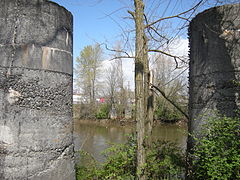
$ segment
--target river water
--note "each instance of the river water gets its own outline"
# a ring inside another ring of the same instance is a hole
[[[127,134],[129,134],[135,130],[134,125],[127,125],[123,126],[115,124],[105,124],[93,123],[86,121],[75,121],[74,126],[74,137],[75,151],[81,150],[85,151],[89,153],[97,160],[102,162],[104,160],[104,156],[100,153],[110,146],[111,143],[121,143],[125,142],[127,138]],[[186,148],[187,131],[187,127],[183,125],[180,126],[175,124],[163,124],[159,125],[156,125],[153,130],[153,135],[154,139],[166,140],[176,142],[182,149]]]

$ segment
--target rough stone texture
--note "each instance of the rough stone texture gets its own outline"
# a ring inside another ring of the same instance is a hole
[[[55,3],[45,0],[1,0],[0,3],[0,114],[0,179],[14,179],[69,180],[75,179],[73,155],[72,96],[72,16],[70,12]]]
[[[240,31],[240,4],[236,4],[234,5],[228,5],[212,8],[203,12],[195,17],[190,24],[189,30],[190,40],[190,73],[189,77],[190,83],[190,91],[189,111],[190,115],[189,130],[192,135],[199,130],[200,126],[204,123],[207,116],[211,116],[217,111],[228,116],[236,116],[236,110],[240,108]],[[189,137],[188,146],[188,150],[190,150],[193,144],[192,139]]]

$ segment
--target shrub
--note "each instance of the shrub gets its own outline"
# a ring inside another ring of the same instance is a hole
[[[98,119],[107,119],[108,117],[108,113],[109,115],[110,108],[109,104],[101,104],[99,110],[96,114],[95,117]]]
[[[83,179],[82,180],[86,177],[90,179],[120,179],[124,180],[126,179],[130,180],[132,179],[136,179],[136,166],[137,158],[136,149],[137,151],[136,139],[133,137],[129,137],[128,141],[124,144],[118,144],[114,145],[107,149],[104,153],[107,159],[105,163],[104,163],[96,169],[96,165],[93,165],[77,169],[77,180]],[[166,177],[171,177],[171,179],[180,179],[180,175],[184,172],[184,165],[185,165],[183,153],[179,149],[174,143],[165,142],[161,141],[157,141],[153,143],[152,149],[148,151],[147,156],[147,160],[145,170],[148,179],[160,179]],[[85,176],[84,173],[90,173]],[[79,174],[83,173],[82,175]]]
[[[164,141],[157,141],[153,143],[153,145],[152,150],[148,152],[147,159],[147,168],[146,166],[147,172],[147,176],[151,179],[163,179],[167,178],[172,179],[181,179],[182,176],[184,176],[185,166],[185,157],[183,153],[175,143]]]
[[[240,179],[240,120],[239,116],[235,118],[223,117],[218,117],[214,118],[210,118],[207,123],[203,126],[201,135],[201,139],[197,139],[197,141],[194,152],[194,160],[193,162],[194,172],[193,176],[195,180],[202,179],[215,179],[222,180],[231,179],[235,180]]]
[[[80,162],[85,165],[81,165],[80,163],[76,165],[75,170],[76,168],[76,179],[79,180],[83,180],[96,179],[98,175],[98,170],[99,166],[98,163],[91,154],[88,153],[83,151],[79,151],[79,153],[81,161]]]
[[[176,108],[169,105],[163,104],[162,105],[159,101],[156,109],[155,112],[155,117],[158,119],[166,121],[174,121],[179,120],[185,118]],[[183,109],[184,109],[183,106],[179,106]]]

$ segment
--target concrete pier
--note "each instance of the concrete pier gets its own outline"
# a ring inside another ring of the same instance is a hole
[[[52,2],[45,0],[1,0],[0,3],[0,179],[12,179],[71,180],[75,178],[73,155],[72,92],[72,14],[64,8]]]
[[[237,110],[240,110],[240,4],[233,5],[226,5],[209,9],[197,15],[192,21],[189,28],[190,44],[190,59],[189,90],[190,94],[189,105],[189,114],[190,118],[189,125],[189,133],[196,135],[199,131],[202,124],[205,124],[210,116],[214,117],[218,113],[229,117],[233,117],[237,115]],[[192,149],[194,145],[193,137],[189,137],[188,142],[188,152],[192,154]]]
[[[207,115],[211,115],[213,111],[232,117],[236,115],[236,110],[240,109],[240,4],[235,5],[228,5],[212,8],[201,13],[194,18],[190,24],[189,32],[190,38],[190,73],[189,77],[190,87],[190,93],[189,110],[191,122],[190,123],[190,132],[197,130],[200,125],[204,122],[204,116],[202,120],[201,116]]]

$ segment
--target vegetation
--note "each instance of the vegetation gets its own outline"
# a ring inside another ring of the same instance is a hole
[[[77,180],[94,179],[136,179],[137,152],[136,138],[130,137],[128,141],[124,144],[117,144],[107,149],[104,153],[107,159],[102,165],[99,165],[90,155],[85,153],[81,153],[83,157],[88,159],[88,164],[85,166],[77,166]],[[168,177],[179,179],[182,174],[183,176],[185,162],[184,161],[184,155],[174,143],[159,141],[154,142],[152,150],[147,153],[147,158],[144,170],[148,178],[146,179],[162,179]]]
[[[186,85],[188,81],[184,78],[178,76],[179,74],[183,74],[187,72],[187,68],[184,68],[184,70],[176,70],[174,71],[176,64],[169,59],[161,55],[158,55],[153,57],[154,65],[154,83],[165,95],[165,96],[180,108],[186,113],[187,113],[186,109],[187,109],[188,98]],[[184,115],[166,99],[163,95],[158,92],[158,96],[155,97],[155,119],[157,119],[165,121],[175,121],[183,119],[185,119]],[[155,60],[158,59],[158,61]]]
[[[194,154],[192,154],[193,162],[193,172],[190,177],[195,180],[200,180],[204,179],[207,180],[216,179],[220,180],[233,179],[240,179],[240,119],[239,117],[233,118],[218,116],[220,117],[212,117],[208,119],[206,125],[203,126],[200,134],[195,137],[195,145]],[[106,157],[106,161],[102,164],[100,164],[89,154],[81,152],[81,158],[85,159],[86,164],[76,166],[77,180],[94,179],[136,179],[137,173],[137,143],[136,138],[130,136],[127,142],[123,144],[116,144],[107,149],[104,153]],[[160,141],[153,142],[150,150],[146,151],[146,162],[144,165],[143,169],[146,179],[184,179],[185,159],[184,153],[173,143]]]
[[[168,108],[163,105],[165,104],[161,104],[159,103],[156,109],[155,113],[155,117],[158,119],[163,121],[164,122],[175,122],[179,120],[184,118],[180,112],[175,108]]]
[[[230,179],[235,180],[240,179],[240,128],[239,130],[240,124],[240,117],[233,118],[225,117],[216,117],[214,118],[210,118],[207,123],[203,127],[201,135],[200,134],[201,138],[196,138],[196,144],[194,152],[193,160],[194,170],[193,179],[199,180],[206,179],[214,179],[223,180]]]
[[[176,91],[170,95],[164,91],[164,87],[161,87],[157,84],[154,85],[151,79],[152,74],[149,67],[149,53],[159,53],[174,60],[176,66],[175,69],[183,68],[187,63],[185,58],[171,52],[167,50],[172,42],[178,37],[182,30],[186,27],[186,23],[189,22],[199,7],[206,3],[210,3],[210,1],[199,0],[194,6],[184,11],[172,11],[169,16],[164,17],[165,12],[168,16],[167,9],[159,18],[159,14],[155,13],[158,8],[154,7],[154,3],[151,3],[151,7],[156,10],[147,12],[146,9],[146,2],[142,0],[134,0],[134,6],[133,11],[128,11],[131,16],[129,19],[133,20],[135,28],[128,32],[134,32],[135,47],[135,51],[131,53],[135,57],[128,55],[129,49],[123,50],[116,49],[116,52],[120,52],[126,54],[125,58],[135,58],[135,119],[137,123],[136,128],[137,135],[135,155],[136,165],[132,167],[136,168],[134,175],[127,171],[124,175],[130,178],[137,177],[137,179],[144,180],[149,176],[147,167],[150,169],[148,162],[149,153],[154,147],[148,146],[146,148],[146,141],[144,137],[150,137],[152,128],[154,105],[153,90],[158,90],[163,97],[175,107],[170,110],[159,100],[157,112],[157,116],[166,118],[175,119],[180,117],[179,113],[176,113],[176,108],[187,117],[189,116],[181,108],[177,106],[177,103],[184,103],[182,102],[174,102],[169,96],[175,97],[180,94]],[[103,177],[118,179],[125,178],[121,172],[128,161],[122,160],[127,156],[121,156],[125,149],[122,150],[117,152],[109,165],[110,166],[104,165],[102,171],[97,171],[96,177],[101,177],[101,173],[108,173]],[[112,88],[109,92],[111,107],[115,101],[114,97],[116,92],[116,86],[117,74],[114,67],[108,71],[113,74],[109,76],[109,87]],[[178,30],[173,33],[165,30],[165,26],[170,26],[170,24],[178,24],[178,27],[172,27]],[[87,91],[92,97],[90,102],[95,102],[95,88]],[[212,148],[209,146],[204,150],[203,155],[205,153],[215,158],[215,154],[208,154],[207,151]],[[169,23],[169,21],[174,19],[183,20],[179,23]],[[127,37],[126,43],[132,38],[125,31],[123,35]],[[101,112],[98,117],[101,118],[107,115]],[[122,161],[114,162],[116,156]],[[201,160],[197,167],[202,168]],[[183,85],[180,83],[176,83],[176,87]],[[152,168],[154,175],[157,168]],[[216,1],[216,4],[222,3],[224,1]],[[200,139],[199,144],[205,145]],[[174,171],[169,171],[165,171],[171,174]],[[161,4],[157,4],[157,7],[161,7]],[[168,21],[165,25],[162,21]],[[218,145],[213,139],[214,145]],[[160,168],[160,162],[156,167]],[[197,160],[202,159],[200,155]],[[129,153],[123,154],[128,156]],[[203,163],[204,168],[206,164]],[[170,2],[167,7],[169,8]],[[172,90],[177,90],[173,88]],[[127,168],[128,170],[132,168]]]
[[[110,107],[109,104],[101,104],[97,113],[96,114],[96,118],[99,119],[106,119],[110,116],[108,116],[110,111]]]

